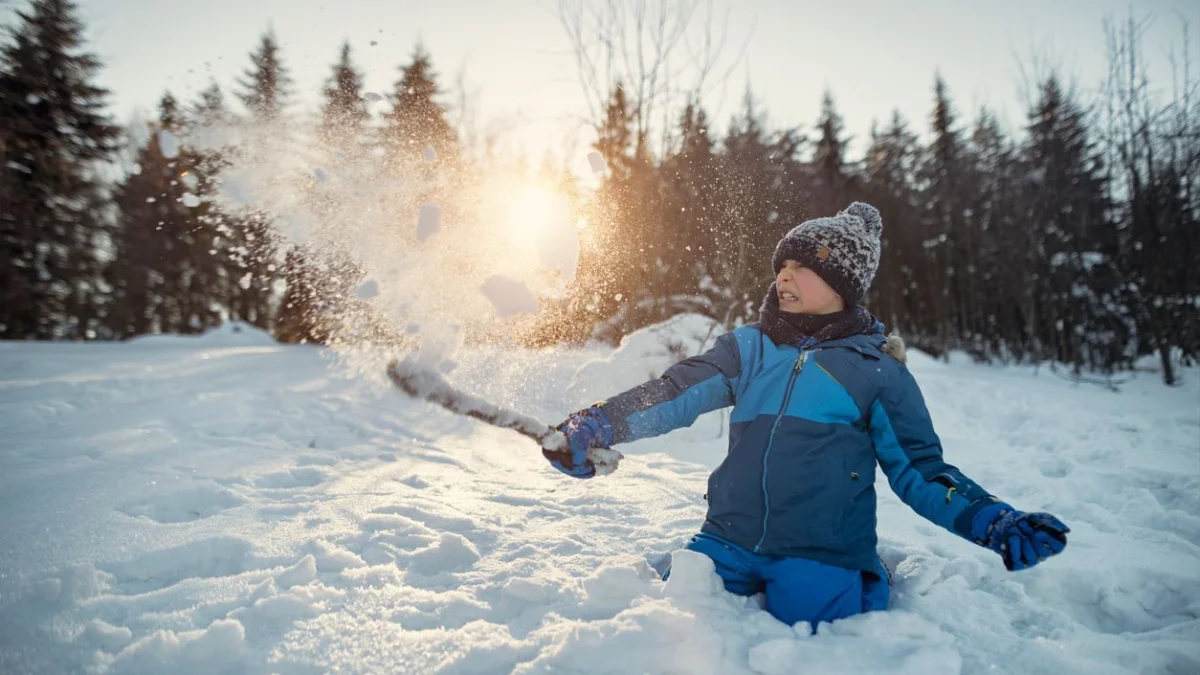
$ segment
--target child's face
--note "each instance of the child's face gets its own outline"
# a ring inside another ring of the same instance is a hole
[[[790,259],[785,261],[776,277],[776,291],[778,295],[781,309],[787,312],[809,314],[828,314],[845,309],[844,301],[831,287],[812,270]]]

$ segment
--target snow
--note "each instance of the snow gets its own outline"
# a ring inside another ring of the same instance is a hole
[[[505,318],[516,316],[522,314],[535,314],[538,309],[538,300],[529,289],[525,283],[499,275],[493,275],[485,280],[480,287],[480,291],[491,303],[494,310],[500,317]]]
[[[364,99],[369,102],[378,102],[384,100],[383,96],[375,92],[365,92],[363,96]],[[376,43],[372,42],[372,46]]]
[[[199,346],[228,347],[277,345],[275,339],[267,332],[251,324],[241,321],[230,321],[208,330],[199,335],[187,336],[157,334],[136,336],[126,341],[141,346],[170,347],[190,347]]]
[[[560,452],[568,447],[568,440],[564,434],[541,421],[513,410],[509,410],[454,388],[434,369],[428,367],[418,360],[411,359],[389,363],[388,373],[393,382],[403,391],[416,398],[435,403],[457,414],[483,420],[495,427],[512,429],[538,442],[543,449]],[[604,448],[593,448],[588,450],[588,457],[594,462],[596,475],[608,475],[617,469],[623,456],[619,450]]]
[[[194,208],[200,205],[203,201],[193,193],[187,192],[181,198],[182,203],[187,207]]]
[[[377,281],[371,279],[362,283],[356,290],[355,296],[361,300],[368,300],[375,297],[379,294],[379,286]]]
[[[150,336],[109,344],[0,343],[0,673],[110,673],[642,673],[1057,673],[1197,672],[1200,654],[1200,369],[1183,368],[1181,388],[1163,388],[1154,373],[1140,373],[1119,392],[1074,384],[1027,368],[997,368],[909,353],[951,462],[1020,508],[1051,510],[1073,528],[1067,552],[1030,571],[1008,573],[996,555],[944,532],[911,513],[880,481],[880,553],[896,575],[891,610],[819,626],[818,634],[777,622],[753,599],[724,593],[706,557],[680,550],[702,522],[707,473],[724,457],[726,415],[711,413],[686,430],[620,447],[626,457],[616,474],[578,482],[549,468],[534,441],[408,397],[377,379],[350,376],[325,349],[278,344],[252,326],[231,324],[197,337]],[[700,316],[683,316],[629,336],[616,351],[598,344],[574,350],[504,352],[455,346],[447,384],[536,419],[551,421],[648,376],[715,336]],[[665,584],[657,573],[673,552],[673,572]]]
[[[179,138],[169,130],[162,129],[157,132],[158,144],[164,158],[169,159],[174,159],[178,157],[180,145]]]
[[[441,212],[438,206],[431,204],[423,204],[420,208],[418,218],[417,236],[418,240],[423,242],[440,230],[441,224]]]
[[[603,173],[606,169],[606,164],[602,156],[597,152],[593,151],[588,153],[588,159],[591,170],[595,173]]]
[[[107,659],[102,656],[99,661],[106,666],[104,672],[157,674],[170,670],[188,672],[218,672],[237,665],[241,659],[246,637],[244,627],[237,620],[223,619],[215,621],[205,629],[177,633],[170,630],[161,630],[128,646],[106,664]]]
[[[453,174],[437,168],[438,154],[433,147],[423,148],[426,164],[380,168],[390,162],[386,148],[376,145],[364,153],[346,153],[286,123],[273,125],[213,120],[189,130],[185,140],[189,147],[220,152],[227,162],[202,197],[227,213],[253,215],[230,225],[267,222],[281,250],[293,246],[312,251],[330,262],[320,272],[332,278],[360,277],[375,282],[358,293],[331,298],[342,320],[329,338],[343,369],[381,377],[379,366],[353,347],[386,331],[424,353],[452,353],[461,342],[462,327],[503,316],[515,334],[533,330],[540,301],[563,296],[576,275],[580,246],[574,205],[561,188],[519,170],[491,175],[465,196],[455,188]],[[492,278],[510,280],[490,297],[479,290],[482,281]],[[235,274],[233,281],[247,287],[254,279]],[[435,368],[453,367],[453,359],[441,358]],[[268,261],[250,260],[258,251],[242,250],[247,263]],[[239,238],[237,233],[224,226],[223,237]]]
[[[560,282],[563,287],[573,281],[576,275],[579,258],[579,242],[578,231],[570,224],[564,206],[550,216],[550,221],[541,231],[540,235],[535,240],[539,263],[544,269],[557,270],[560,275]]]

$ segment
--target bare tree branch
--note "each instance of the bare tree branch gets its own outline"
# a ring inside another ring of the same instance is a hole
[[[728,12],[724,16],[718,39],[711,1],[702,21],[696,22],[700,0],[558,0],[558,18],[574,51],[579,80],[587,102],[589,119],[594,127],[602,123],[609,98],[617,87],[622,87],[632,113],[636,152],[646,154],[652,146],[662,153],[669,147],[672,122],[688,101],[698,101],[706,95],[714,73],[721,63],[728,35]],[[660,143],[652,143],[651,135],[658,125],[662,125]],[[719,82],[727,80],[737,63],[728,68]],[[744,58],[748,37],[737,58]]]

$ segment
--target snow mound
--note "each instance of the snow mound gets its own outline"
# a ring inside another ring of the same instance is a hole
[[[713,346],[715,339],[725,331],[710,318],[696,314],[681,314],[664,321],[636,331],[624,337],[617,348],[608,355],[590,360],[578,369],[567,388],[570,400],[593,402],[658,377],[671,365],[688,357],[700,354]]]
[[[109,588],[109,576],[98,570],[89,562],[69,565],[53,576],[41,580],[36,586],[43,600],[52,603],[71,604],[99,596]]]
[[[459,533],[447,532],[441,534],[436,542],[430,547],[418,552],[412,556],[411,561],[413,569],[425,574],[434,574],[444,571],[456,571],[471,566],[480,559],[480,553],[474,545]]]
[[[93,619],[85,625],[83,638],[99,649],[110,652],[118,652],[132,641],[132,632],[129,628],[122,626],[114,626],[100,619]]]
[[[171,671],[196,672],[219,672],[235,667],[241,659],[246,637],[244,628],[240,622],[232,619],[221,619],[202,630],[178,632],[161,630],[128,646],[117,655],[107,672],[115,674],[136,674],[157,675]]]
[[[301,585],[310,583],[316,579],[317,571],[316,561],[314,555],[310,554],[305,556],[298,562],[275,577],[275,581],[277,585],[283,588],[290,588],[293,586]]]
[[[175,346],[240,347],[278,345],[278,343],[268,332],[243,321],[233,321],[224,323],[199,335],[178,335],[156,334],[136,336],[126,341],[131,344],[135,343],[140,346]]]

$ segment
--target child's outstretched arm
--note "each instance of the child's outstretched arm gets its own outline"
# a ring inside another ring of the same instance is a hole
[[[569,451],[543,451],[550,463],[565,473],[580,478],[589,478],[595,473],[585,456],[590,447],[604,447],[663,434],[677,428],[689,426],[703,413],[733,404],[741,367],[741,359],[735,335],[731,332],[719,337],[713,348],[703,354],[686,359],[668,368],[663,375],[571,415],[557,427],[569,438]]]
[[[1021,512],[994,497],[943,458],[941,445],[919,387],[907,367],[900,365],[894,369],[870,411],[870,429],[875,445],[877,458],[893,489],[901,499],[923,517],[968,540],[993,550],[1002,556],[1009,570],[1026,568],[1062,551],[1066,544],[1067,527],[1050,514]]]

